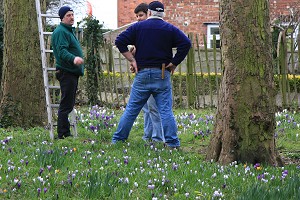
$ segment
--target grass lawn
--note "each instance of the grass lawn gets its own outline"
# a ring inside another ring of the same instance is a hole
[[[267,166],[261,163],[254,164],[234,162],[227,166],[205,161],[205,150],[208,144],[214,123],[214,110],[175,110],[181,146],[179,150],[172,150],[159,143],[147,143],[142,140],[143,130],[143,118],[141,114],[136,121],[127,142],[110,145],[111,138],[123,111],[96,107],[89,109],[80,109],[78,129],[79,134],[77,138],[67,138],[63,140],[50,140],[48,131],[40,127],[24,130],[18,128],[0,129],[1,150],[0,155],[0,199],[179,199],[296,199],[300,199],[300,144],[299,140],[300,120],[300,114],[287,111],[276,113],[277,128],[275,133],[277,146],[286,164],[284,167]]]

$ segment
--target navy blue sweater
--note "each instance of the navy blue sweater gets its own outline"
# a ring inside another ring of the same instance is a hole
[[[123,53],[128,51],[128,45],[134,45],[136,48],[136,52],[135,57],[138,67],[161,67],[163,62],[167,65],[171,62],[176,66],[181,63],[187,54],[191,46],[191,43],[188,37],[181,31],[176,27],[169,23],[168,23],[161,19],[155,18],[151,18],[144,21],[138,22],[131,26],[117,37],[115,43],[120,52]],[[177,51],[174,57],[173,56],[172,48],[177,48]]]

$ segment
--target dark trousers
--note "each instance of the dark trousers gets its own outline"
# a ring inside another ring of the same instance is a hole
[[[70,130],[70,124],[68,118],[69,113],[72,111],[75,104],[76,90],[77,92],[78,82],[79,76],[73,74],[68,72],[60,70],[56,72],[56,78],[59,80],[60,84],[61,95],[61,99],[58,111],[58,116],[57,129],[58,137],[65,137],[71,135]]]

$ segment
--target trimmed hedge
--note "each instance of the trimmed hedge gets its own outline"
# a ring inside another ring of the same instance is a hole
[[[221,74],[217,74],[211,73],[210,76],[206,73],[202,77],[200,73],[197,73],[195,77],[195,82],[197,82],[198,87],[197,92],[198,90],[199,95],[210,95],[209,86],[209,80],[211,84],[212,94],[216,94],[217,89],[216,82],[218,77],[218,82],[220,85],[221,79]],[[103,74],[104,79],[102,82],[100,90],[103,91],[103,89],[110,92],[110,86],[109,82],[111,82],[113,93],[117,90],[119,94],[123,93],[123,90],[121,82],[121,74],[118,72],[115,73],[115,76],[111,71],[109,75],[106,71]],[[181,86],[183,96],[186,96],[186,79],[187,73],[182,73],[180,74],[177,72],[172,75],[172,80],[174,96],[181,94],[179,90]],[[295,77],[292,75],[288,75],[288,77],[290,92],[294,92],[296,86],[297,92],[300,92],[300,75],[295,75]],[[133,73],[127,74],[129,73],[122,73],[122,77],[124,88],[125,94],[128,95],[129,93],[129,85],[132,84],[135,75]],[[280,76],[274,74],[274,79],[276,90],[280,90],[279,84]],[[114,86],[114,77],[116,84],[116,89]],[[129,82],[128,78],[130,80],[130,84]],[[188,87],[193,87],[189,85]]]

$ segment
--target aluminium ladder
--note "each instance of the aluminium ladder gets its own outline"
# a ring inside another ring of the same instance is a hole
[[[54,67],[50,67],[49,63],[49,59],[47,59],[47,54],[54,53],[52,52],[54,51],[49,48],[47,49],[45,41],[45,36],[49,36],[51,37],[52,32],[48,32],[44,31],[43,20],[43,19],[50,18],[56,18],[60,19],[58,15],[44,14],[41,13],[41,5],[40,0],[36,0],[36,7],[38,26],[39,34],[40,46],[42,65],[43,74],[44,86],[46,101],[47,116],[48,120],[47,129],[49,129],[50,133],[50,137],[53,141],[54,137],[54,126],[57,125],[54,115],[55,111],[56,108],[57,110],[59,106],[60,105],[56,103],[52,103],[51,95],[50,94],[50,90],[56,90],[56,91],[60,89],[60,86],[54,85],[56,84],[50,85],[49,82],[49,75],[53,79],[53,75],[54,73],[55,74],[56,68]],[[77,136],[76,118],[76,114],[74,110],[70,113],[70,125],[72,128],[72,132],[75,137]],[[59,6],[60,8],[63,4],[63,0],[60,0]],[[55,75],[54,75],[54,79],[55,79]]]

